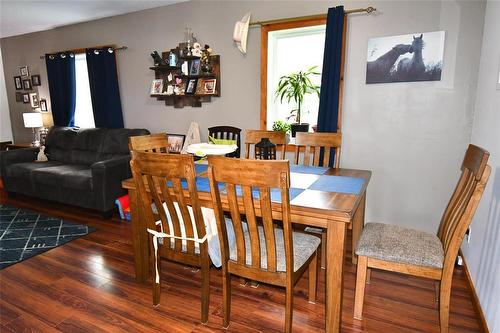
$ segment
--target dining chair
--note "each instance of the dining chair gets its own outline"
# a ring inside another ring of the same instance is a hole
[[[440,332],[445,333],[449,330],[449,305],[453,272],[457,255],[463,239],[476,210],[492,169],[487,164],[489,153],[480,147],[469,145],[461,168],[462,173],[457,185],[445,210],[441,221],[437,236],[420,231],[393,225],[378,223],[369,223],[364,226],[355,251],[358,256],[354,314],[355,318],[362,319],[363,304],[368,270],[372,268],[396,272],[436,280],[436,294],[439,294]]]
[[[340,163],[340,155],[342,139],[342,133],[315,133],[297,132],[295,139],[295,151],[294,158],[295,164],[299,164],[301,150],[304,149],[303,163],[304,165],[323,166],[330,166],[329,163],[330,159],[331,149],[334,149],[334,162],[332,167],[338,168]],[[323,150],[323,157],[320,162],[321,150]],[[311,154],[313,158],[311,162]]]
[[[331,150],[333,148],[335,153],[333,167],[339,168],[340,162],[340,155],[342,139],[342,133],[318,133],[296,132],[295,142],[294,159],[295,164],[299,164],[301,152],[303,152],[302,164],[306,165],[321,166],[329,166]],[[321,266],[324,270],[326,267],[326,256],[327,234],[325,229],[321,228],[307,228],[304,230],[315,230],[312,232],[321,234],[322,241],[320,254],[321,262]],[[321,152],[322,149],[324,152],[320,164]]]
[[[148,235],[150,240],[150,259],[154,270],[153,275],[153,305],[158,306],[160,302],[161,286],[161,263],[160,256],[172,261],[201,268],[201,322],[205,324],[208,320],[209,300],[209,270],[210,266],[204,216],[198,197],[195,178],[196,174],[193,157],[192,155],[176,154],[163,154],[148,152],[143,152],[132,150],[131,169],[146,222]],[[183,181],[187,190],[188,196],[183,189]],[[158,214],[160,219],[155,219]]]
[[[236,127],[228,126],[216,126],[208,128],[208,135],[217,139],[236,140],[236,144],[238,148],[235,152],[226,154],[227,157],[233,157],[240,158],[241,138],[241,129]]]
[[[169,144],[168,143],[168,138],[167,134],[163,133],[159,133],[157,134],[145,135],[139,136],[135,136],[129,137],[129,148],[132,152],[133,150],[137,151],[144,151],[148,152],[167,153]]]
[[[260,142],[262,138],[269,138],[270,141],[277,146],[277,152],[280,151],[279,159],[283,160],[285,159],[286,143],[286,136],[285,132],[270,131],[264,130],[245,130],[245,157],[246,159],[250,158],[250,151],[252,146],[254,147],[253,151],[252,158],[255,158],[255,145]]]
[[[290,199],[289,194],[290,180],[289,161],[230,159],[224,157],[208,156],[208,174],[221,249],[223,284],[223,326],[227,328],[230,322],[231,275],[283,287],[286,289],[285,305],[285,332],[291,332],[293,307],[293,288],[306,269],[308,269],[309,287],[308,291],[309,301],[314,303],[316,299],[317,259],[317,249],[320,244],[320,238],[309,234],[292,232],[290,216]],[[230,211],[232,231],[228,228],[223,211],[219,186],[224,186],[224,194]],[[282,221],[282,228],[274,228],[274,219]],[[228,240],[228,231],[236,240],[230,244]],[[271,196],[280,198],[281,203],[271,202]],[[242,220],[240,213],[244,214],[246,221]],[[262,226],[256,221],[261,217]]]

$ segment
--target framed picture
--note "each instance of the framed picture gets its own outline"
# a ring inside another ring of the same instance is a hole
[[[186,84],[183,78],[181,77],[176,77],[175,79],[174,94],[177,95],[184,95],[185,93]]]
[[[23,89],[26,90],[30,90],[32,89],[31,80],[29,79],[24,79],[22,80],[23,84]]]
[[[48,111],[47,103],[46,99],[40,99],[40,107],[41,111],[45,112]]]
[[[21,76],[15,76],[14,79],[15,85],[15,89],[18,90],[22,90],[23,87],[22,82]]]
[[[186,85],[185,93],[188,94],[195,94],[196,91],[197,79],[189,79]]]
[[[204,93],[207,94],[215,94],[216,83],[216,79],[207,79],[205,80],[204,81]]]
[[[186,136],[181,134],[167,134],[168,142],[168,152],[173,153],[180,153],[182,150],[185,139]]]
[[[189,70],[188,61],[184,61],[181,66],[181,71],[183,75],[189,75]]]
[[[22,100],[24,104],[26,104],[30,103],[30,97],[28,93],[24,93],[23,95],[22,93]]]
[[[151,90],[150,94],[162,94],[163,92],[163,80],[161,79],[156,79],[152,81]]]
[[[41,84],[41,82],[40,75],[32,75],[31,77],[32,85],[35,86],[40,86]]]
[[[177,54],[173,53],[175,52],[170,52],[169,55],[168,60],[169,58],[169,66],[174,67],[178,66],[177,65],[177,58],[178,60]]]
[[[441,81],[445,36],[445,31],[436,31],[434,32],[420,32],[411,34],[394,36],[373,38],[369,39],[367,51],[366,80],[366,84],[379,83],[404,82],[427,81]]]
[[[32,108],[38,108],[40,106],[39,99],[37,93],[30,93],[29,95],[30,99],[30,103]]]
[[[194,75],[196,76],[200,74],[200,59],[194,59],[196,60],[192,60],[191,63],[189,74],[190,75]]]
[[[173,95],[174,93],[174,86],[172,85],[168,85],[166,91],[166,95]]]
[[[20,70],[20,75],[24,77],[28,77],[29,75],[29,71],[28,66],[22,66],[21,68],[20,66],[19,72]]]
[[[23,100],[23,93],[21,92],[16,92],[15,94],[16,98],[16,102],[22,102]]]

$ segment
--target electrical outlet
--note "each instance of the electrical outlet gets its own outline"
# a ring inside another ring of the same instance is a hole
[[[470,243],[471,232],[471,228],[469,227],[467,230],[466,235],[466,239],[467,243]]]

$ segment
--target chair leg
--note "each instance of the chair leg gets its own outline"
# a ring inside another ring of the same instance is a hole
[[[285,333],[290,333],[292,332],[293,312],[293,283],[287,283],[286,290],[285,311]]]
[[[355,319],[362,320],[363,303],[364,301],[365,287],[367,271],[367,257],[363,256],[358,256],[357,269],[356,288],[355,293],[354,316]]]
[[[223,282],[222,280],[223,286],[223,326],[224,328],[228,328],[230,321],[231,296],[231,286],[230,279],[231,275],[223,266]]]
[[[441,280],[440,287],[439,307],[440,317],[440,333],[447,333],[449,330],[449,308],[451,291],[452,275],[451,273],[450,276],[451,277]]]
[[[308,278],[309,286],[308,291],[309,303],[316,303],[317,289],[317,270],[318,256],[318,252],[316,249],[316,251],[313,258],[309,264],[308,271]]]
[[[157,261],[155,257],[155,253],[154,249],[150,247],[150,257],[152,270],[153,298],[153,306],[155,307],[159,306],[160,302],[161,294],[161,259],[160,257]],[[158,284],[156,281],[156,270],[158,271],[159,277]],[[152,237],[150,237],[150,244],[152,244]]]
[[[202,265],[201,270],[202,280],[202,284],[201,313],[201,322],[205,325],[208,321],[208,317],[210,298],[210,265],[208,257],[208,254],[205,254]]]
[[[322,231],[321,238],[321,267],[322,269],[326,269],[326,254],[327,236],[326,229]]]
[[[371,268],[367,268],[366,280],[366,284],[370,284],[371,282],[371,274],[372,270]]]

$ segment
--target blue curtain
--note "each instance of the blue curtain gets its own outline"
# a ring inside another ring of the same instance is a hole
[[[343,37],[344,19],[345,15],[343,5],[328,9],[325,43],[321,84],[320,99],[317,127],[317,132],[337,132],[339,111],[339,91],[341,79],[341,71],[342,51]],[[329,166],[332,166],[334,161],[334,149],[332,149],[330,156]],[[320,162],[322,160],[323,151],[320,157]]]
[[[46,63],[51,103],[52,114],[55,126],[74,126],[74,119],[76,99],[75,61],[74,54],[66,52],[55,54],[46,54],[45,59]]]
[[[95,126],[99,128],[123,128],[124,126],[119,88],[115,55],[115,51],[111,48],[95,49],[86,49],[86,56],[93,110]]]

